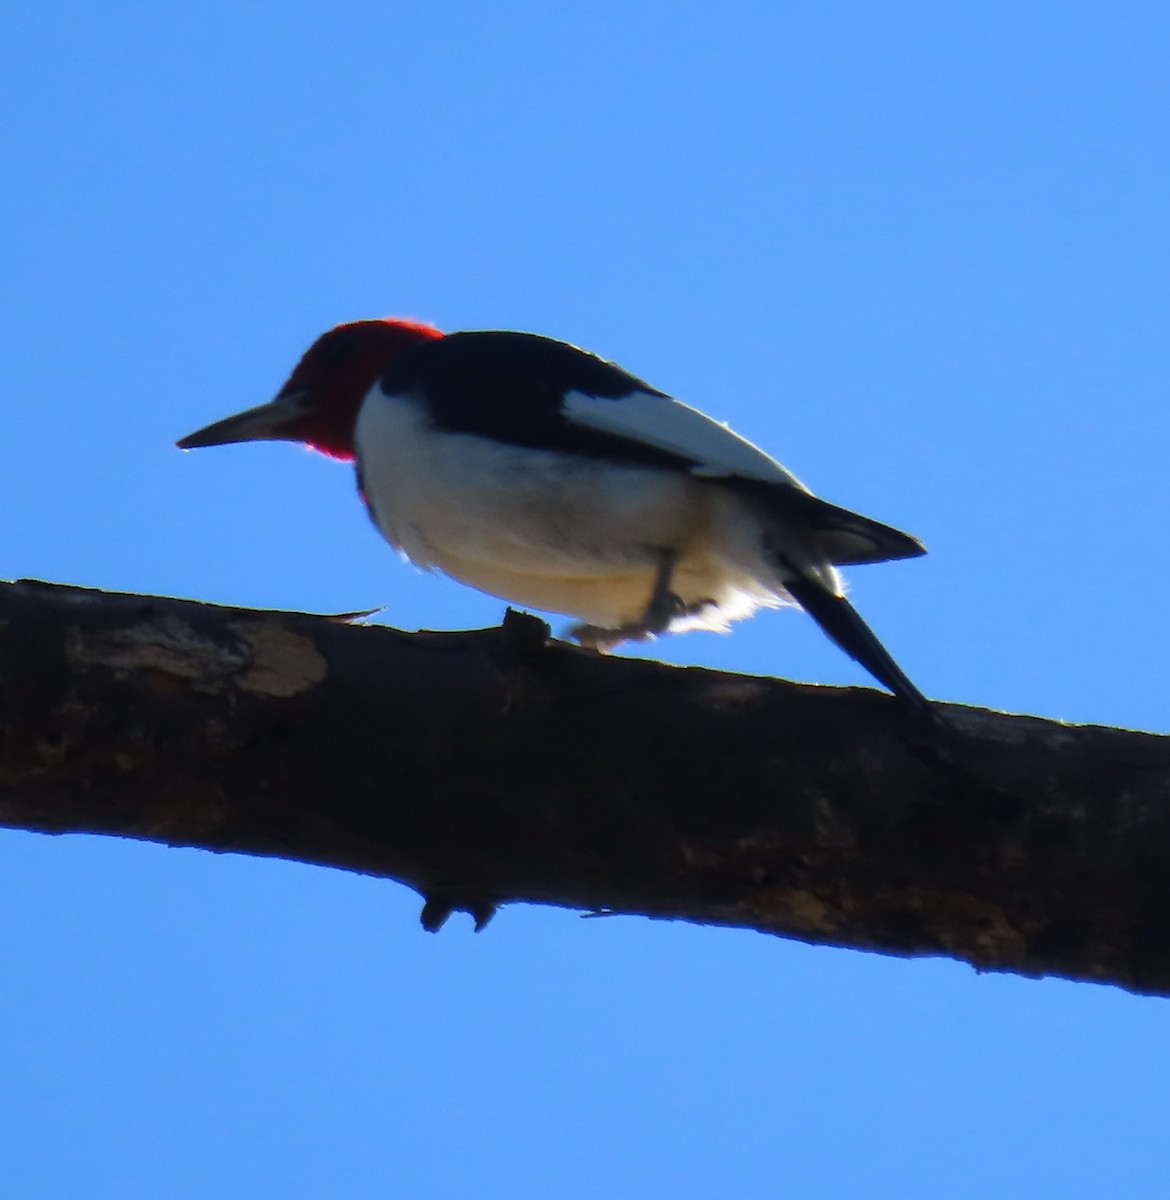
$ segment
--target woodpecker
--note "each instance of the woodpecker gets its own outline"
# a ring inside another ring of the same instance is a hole
[[[514,331],[443,332],[420,322],[387,318],[344,323],[325,333],[308,349],[274,400],[201,428],[176,443],[182,449],[258,440],[290,440],[356,465],[359,493],[380,532],[407,560],[515,604],[569,615],[581,622],[570,631],[579,643],[600,650],[695,627],[721,631],[760,608],[794,603],[805,610],[834,642],[904,702],[922,711],[929,705],[846,599],[838,566],[911,558],[926,553],[918,539],[820,499],[775,460],[734,431],[603,359],[564,341]]]

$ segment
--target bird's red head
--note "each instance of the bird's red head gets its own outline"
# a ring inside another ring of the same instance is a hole
[[[287,440],[301,442],[334,458],[353,459],[353,432],[360,406],[378,378],[398,354],[420,342],[443,336],[439,330],[418,322],[389,318],[358,321],[339,325],[322,335],[309,347],[273,401],[225,419],[190,434],[176,443],[184,449],[252,440]]]

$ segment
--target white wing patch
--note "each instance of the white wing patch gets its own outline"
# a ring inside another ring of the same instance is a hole
[[[690,459],[695,463],[691,473],[701,477],[716,478],[731,476],[790,485],[808,491],[798,479],[772,458],[724,424],[673,398],[640,391],[633,392],[620,399],[601,398],[571,390],[565,397],[562,410],[572,423],[595,430],[616,435]]]

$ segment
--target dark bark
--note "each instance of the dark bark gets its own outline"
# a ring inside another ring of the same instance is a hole
[[[543,623],[513,614],[500,630],[412,634],[311,615],[248,611],[24,582],[0,585],[0,824],[45,832],[96,832],[323,864],[398,879],[423,893],[427,928],[461,907],[484,923],[498,903],[524,901],[720,924],[903,955],[946,954],[989,969],[1107,981],[1138,991],[1170,994],[1170,738],[943,705],[944,722],[923,721],[875,690],[813,687],[597,655],[548,640]]]

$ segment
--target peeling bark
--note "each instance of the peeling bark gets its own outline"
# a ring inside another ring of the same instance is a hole
[[[0,825],[49,833],[92,832],[317,863],[400,880],[425,896],[424,925],[437,929],[452,910],[467,909],[481,927],[500,903],[525,901],[745,927],[810,941],[906,955],[949,955],[985,969],[1109,982],[1137,991],[1170,995],[1170,738],[943,705],[941,722],[922,721],[875,690],[815,687],[598,655],[548,640],[544,623],[512,613],[499,630],[414,634],[305,614],[235,610],[189,602],[22,582],[0,585]]]

